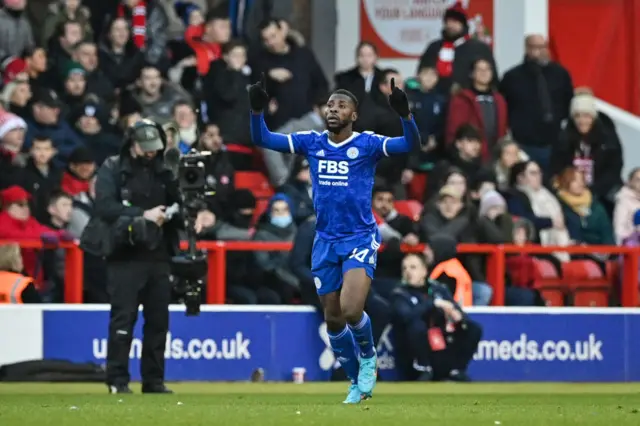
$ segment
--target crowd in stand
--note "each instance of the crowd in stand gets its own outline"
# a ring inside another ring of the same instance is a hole
[[[106,158],[119,153],[127,127],[146,116],[164,125],[170,144],[185,153],[193,149],[213,152],[207,166],[207,182],[216,186],[216,225],[203,236],[211,240],[291,241],[295,248],[290,252],[236,252],[228,254],[228,298],[230,303],[259,304],[303,303],[318,304],[310,268],[310,254],[315,226],[308,164],[305,159],[270,151],[258,152],[250,143],[247,86],[264,72],[271,101],[265,118],[270,129],[285,133],[324,129],[323,109],[331,88],[349,89],[360,100],[356,131],[367,130],[393,137],[402,135],[401,122],[386,103],[392,77],[406,91],[424,143],[408,155],[381,160],[377,170],[373,207],[387,249],[381,253],[371,303],[384,299],[401,280],[402,244],[427,244],[426,257],[438,262],[458,257],[470,280],[474,305],[490,304],[492,292],[481,255],[456,256],[455,243],[537,243],[556,246],[583,244],[640,244],[640,171],[633,171],[625,184],[621,179],[623,152],[612,120],[596,110],[594,94],[585,88],[574,89],[569,71],[550,59],[546,38],[532,34],[525,40],[526,58],[499,78],[490,45],[469,35],[466,12],[459,5],[446,10],[441,38],[427,46],[414,77],[402,76],[396,69],[379,69],[376,45],[364,41],[357,48],[354,68],[337,73],[331,86],[305,40],[278,10],[279,1],[266,7],[238,8],[239,1],[180,2],[153,0],[82,2],[78,0],[48,0],[48,13],[35,24],[26,17],[27,0],[4,0],[0,15],[0,53],[2,80],[0,116],[0,239],[41,239],[49,244],[79,238],[91,214],[95,171]],[[25,272],[37,278],[44,301],[62,302],[61,252],[49,255],[23,249]],[[508,257],[507,303],[521,306],[543,303],[531,286],[533,276],[528,255]],[[89,302],[107,302],[99,260],[87,258],[84,299]],[[268,200],[236,185],[238,171],[263,171],[276,193]],[[418,217],[407,217],[395,210],[394,201],[414,199],[423,206]],[[548,256],[559,267],[571,257],[561,251]]]

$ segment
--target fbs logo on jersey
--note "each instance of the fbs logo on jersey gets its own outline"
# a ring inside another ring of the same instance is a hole
[[[325,186],[341,186],[348,187],[348,181],[349,165],[347,161],[319,160],[318,167],[318,172],[319,184]]]

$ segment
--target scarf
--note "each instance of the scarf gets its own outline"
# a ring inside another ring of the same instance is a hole
[[[590,215],[591,211],[592,198],[592,194],[590,190],[585,190],[582,195],[576,195],[572,194],[567,191],[563,190],[559,190],[557,193],[558,197],[566,204],[576,213],[583,218]]]
[[[453,72],[453,64],[455,57],[455,49],[463,44],[471,38],[468,34],[453,41],[443,40],[442,46],[439,52],[437,61],[436,68],[440,76],[446,78],[451,76]]]
[[[136,47],[140,49],[144,48],[146,43],[146,32],[147,4],[145,0],[139,0],[136,6],[131,11],[131,21],[133,42]],[[127,16],[126,6],[122,3],[118,5],[118,10],[117,14],[119,18],[126,18]]]
[[[205,75],[209,72],[211,62],[218,59],[222,56],[221,47],[219,44],[206,42],[202,39],[204,28],[204,26],[189,26],[185,32],[185,41],[190,48],[195,52],[196,62],[196,67],[199,75]]]
[[[533,212],[536,216],[549,218],[562,215],[562,209],[559,202],[551,192],[544,187],[535,190],[527,186],[518,185],[517,189],[524,193],[529,199]],[[568,246],[571,244],[567,229],[560,229],[550,228],[539,231],[541,246]],[[552,254],[561,261],[567,263],[570,259],[569,254],[564,252],[557,252]]]

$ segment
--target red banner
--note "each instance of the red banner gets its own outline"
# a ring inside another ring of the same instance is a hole
[[[420,56],[429,44],[441,36],[442,18],[447,8],[454,4],[455,0],[360,0],[360,39],[372,43],[377,46],[381,58],[411,58]],[[491,43],[491,37],[493,25],[493,0],[464,0],[460,2],[467,11],[469,19],[470,33]]]

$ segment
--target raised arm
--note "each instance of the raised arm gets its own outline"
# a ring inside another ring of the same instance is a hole
[[[291,136],[273,132],[270,132],[264,120],[264,117],[262,113],[251,112],[251,122],[250,126],[251,134],[251,138],[254,144],[258,146],[276,151],[288,153],[295,153]]]
[[[391,107],[402,119],[403,133],[403,137],[390,138],[384,139],[382,149],[385,156],[389,156],[393,154],[404,154],[410,152],[415,143],[421,143],[419,131],[411,113],[407,97],[405,92],[395,86],[395,80],[393,77],[390,82],[391,86],[391,93],[389,96],[389,103]]]

